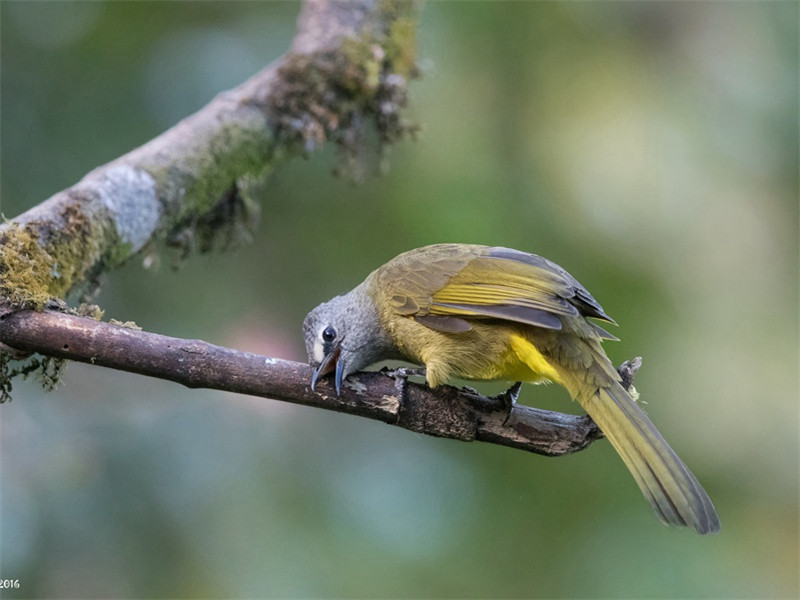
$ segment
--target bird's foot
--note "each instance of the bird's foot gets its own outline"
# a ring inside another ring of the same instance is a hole
[[[400,367],[393,369],[386,368],[381,370],[387,375],[395,380],[395,386],[397,391],[397,395],[400,402],[402,404],[406,396],[406,387],[408,378],[412,376],[418,376],[425,377],[426,373],[426,369],[422,367]]]
[[[502,403],[502,409],[506,411],[506,415],[502,425],[507,425],[510,419],[512,412],[520,393],[522,382],[516,382],[506,391],[496,396],[496,399]]]
[[[517,382],[503,393],[488,398],[500,402],[500,407],[496,410],[505,412],[505,418],[503,422],[503,426],[507,425],[510,419],[512,412],[520,393],[522,382]],[[472,388],[466,387],[462,387],[461,392],[462,396],[474,401],[483,402],[487,397]]]

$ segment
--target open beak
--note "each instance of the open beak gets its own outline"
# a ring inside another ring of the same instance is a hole
[[[315,386],[319,378],[335,371],[335,385],[337,396],[340,395],[341,386],[344,376],[344,371],[345,365],[343,360],[340,360],[340,345],[336,345],[325,356],[322,362],[314,369],[312,377],[311,386],[312,391],[315,391]]]

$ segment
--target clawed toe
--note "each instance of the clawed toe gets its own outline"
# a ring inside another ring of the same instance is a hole
[[[506,412],[506,416],[503,422],[504,426],[508,424],[515,404],[519,396],[522,384],[522,382],[516,382],[507,390],[495,397],[502,403],[502,407]]]

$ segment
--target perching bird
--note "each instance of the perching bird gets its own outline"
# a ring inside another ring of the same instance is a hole
[[[621,384],[620,377],[601,346],[602,339],[616,339],[586,317],[614,323],[588,291],[559,265],[539,256],[507,248],[462,244],[437,244],[403,253],[371,273],[362,283],[348,293],[321,304],[306,316],[303,327],[310,364],[315,368],[311,386],[322,376],[334,371],[337,394],[345,377],[379,360],[398,359],[424,365],[427,382],[432,388],[455,378],[539,383],[547,380],[563,385],[597,424],[619,454],[660,519],[670,525],[691,527],[702,534],[719,532],[720,524],[713,504],[698,480],[670,447],[641,408]]]

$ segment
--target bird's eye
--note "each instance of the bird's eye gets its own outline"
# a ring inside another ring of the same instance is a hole
[[[322,333],[322,337],[323,341],[327,342],[331,342],[335,340],[337,335],[336,330],[331,326],[329,326],[324,329]]]

